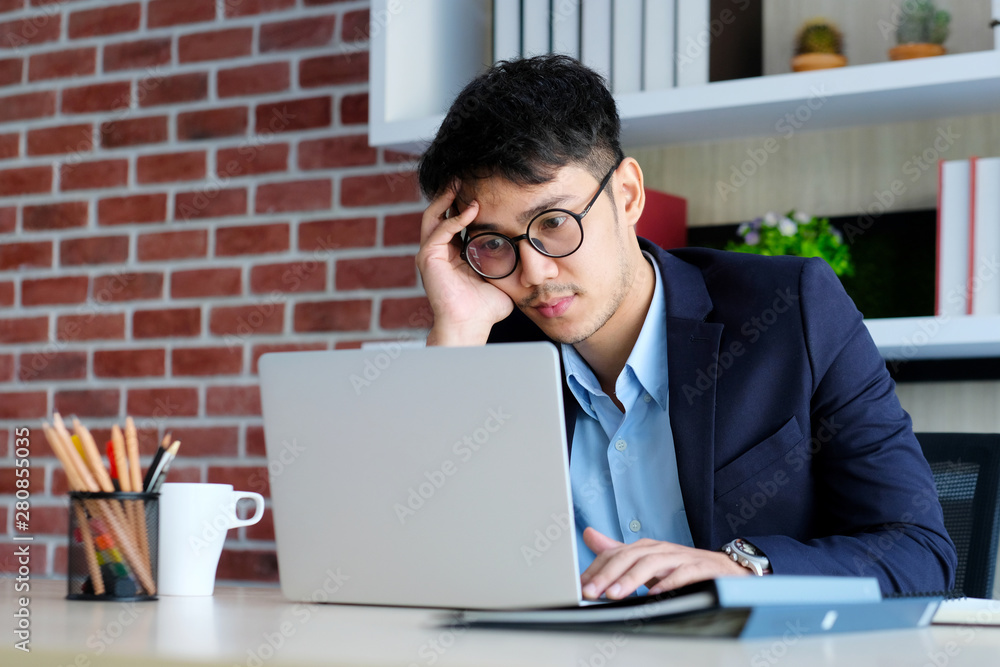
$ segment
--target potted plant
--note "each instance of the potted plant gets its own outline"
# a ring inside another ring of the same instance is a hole
[[[845,66],[848,60],[842,53],[842,34],[834,23],[824,18],[818,17],[806,21],[800,29],[796,39],[796,53],[791,62],[792,70],[796,72]]]
[[[890,60],[899,60],[942,55],[947,52],[943,44],[949,34],[951,13],[936,8],[932,0],[910,0],[910,2],[904,3],[896,31],[898,45],[889,49]]]
[[[828,218],[820,218],[792,210],[783,216],[770,212],[749,222],[742,223],[738,228],[739,242],[731,241],[726,245],[725,250],[770,256],[791,255],[803,257],[821,257],[827,262],[838,276],[852,276],[855,270],[849,247],[844,241],[840,232],[831,225]]]

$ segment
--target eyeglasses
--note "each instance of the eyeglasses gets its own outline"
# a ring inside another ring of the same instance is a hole
[[[563,209],[547,209],[531,219],[524,234],[512,238],[495,232],[486,232],[472,236],[465,241],[461,257],[481,276],[491,279],[501,279],[513,273],[519,262],[519,242],[526,238],[536,251],[548,257],[559,258],[571,255],[581,247],[583,240],[582,220],[593,206],[605,188],[620,163],[618,163],[604,177],[596,193],[580,214]]]

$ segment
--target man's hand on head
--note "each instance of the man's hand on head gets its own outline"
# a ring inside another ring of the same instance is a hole
[[[421,243],[416,258],[416,263],[434,315],[434,323],[427,339],[427,345],[484,345],[493,326],[513,311],[513,303],[508,295],[476,274],[461,257],[461,249],[458,239],[460,232],[474,220],[479,210],[478,202],[473,201],[460,213],[450,218],[448,213],[454,209],[458,186],[457,182],[433,200],[423,214],[421,228]]]
[[[583,533],[584,542],[597,557],[581,576],[584,599],[595,600],[604,595],[609,599],[621,599],[630,595],[642,585],[648,585],[650,596],[692,583],[722,576],[750,575],[749,570],[737,564],[724,554],[651,539],[641,539],[631,544],[625,544],[602,534],[589,526]]]

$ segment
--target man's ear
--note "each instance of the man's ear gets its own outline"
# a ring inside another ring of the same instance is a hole
[[[616,172],[615,198],[620,210],[624,209],[623,223],[633,228],[640,219],[645,203],[644,177],[640,166],[634,158],[626,157],[619,166]]]

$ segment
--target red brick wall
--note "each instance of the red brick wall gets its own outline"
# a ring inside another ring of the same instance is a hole
[[[34,576],[64,573],[67,480],[38,427],[53,411],[78,415],[103,444],[113,423],[133,415],[140,427],[144,467],[166,430],[183,442],[169,480],[231,483],[241,489],[268,492],[256,362],[264,351],[356,346],[361,340],[413,336],[429,322],[413,261],[422,206],[413,175],[412,157],[368,146],[368,2],[364,0],[0,0],[0,572],[12,572],[15,528],[15,430],[30,428],[30,533]],[[258,526],[231,531],[218,576],[222,579],[277,580],[270,510]]]

